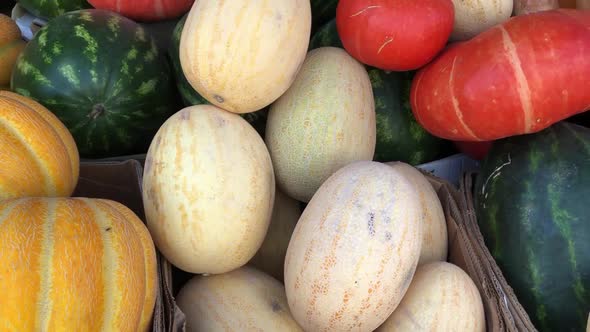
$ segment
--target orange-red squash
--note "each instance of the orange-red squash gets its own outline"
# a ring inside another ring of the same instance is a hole
[[[79,198],[20,198],[0,201],[0,331],[149,331],[154,306],[157,287],[157,267],[154,244],[146,227],[133,212],[121,204],[110,200]]]
[[[75,143],[69,131],[57,117],[43,106],[29,98],[7,91],[0,91],[0,199],[30,196],[70,196],[73,192],[79,178],[79,154]]]
[[[483,32],[469,41],[454,44],[428,65],[419,70],[413,80],[410,99],[412,109],[417,120],[427,131],[439,137],[457,141],[488,141],[516,135],[538,132],[557,122],[590,108],[590,11],[558,9],[514,17]]]
[[[176,18],[188,12],[195,0],[87,0],[94,8],[107,10],[116,12],[126,17],[139,21],[161,21]]]

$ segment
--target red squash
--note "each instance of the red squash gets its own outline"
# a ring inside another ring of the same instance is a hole
[[[345,49],[355,58],[362,63],[385,70],[398,71],[414,70],[428,63],[441,51],[447,42],[453,29],[454,17],[454,7],[451,0],[340,0],[337,7],[336,22],[338,33]]]
[[[147,22],[152,21],[158,21],[176,18],[188,12],[195,0],[87,0],[95,8],[108,10],[116,12],[124,16],[134,20]]]
[[[558,9],[514,17],[485,31],[471,40],[455,44],[447,49],[431,63],[418,71],[413,80],[410,97],[411,107],[418,122],[432,134],[445,139],[463,141],[479,141],[494,140],[510,136],[537,132],[559,121],[588,109],[590,104],[590,11],[579,11],[568,9]]]

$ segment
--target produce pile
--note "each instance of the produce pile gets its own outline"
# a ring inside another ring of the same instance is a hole
[[[486,244],[528,315],[540,331],[579,331],[585,328],[590,310],[590,217],[590,128],[590,5],[589,1],[461,0],[231,0],[140,0],[20,0],[20,6],[48,22],[26,43],[13,19],[0,13],[0,152],[0,293],[0,330],[149,331],[158,289],[156,249],[173,265],[191,276],[178,292],[176,300],[187,319],[187,330],[342,331],[389,331],[406,330],[485,331],[486,325],[482,296],[469,274],[449,261],[449,236],[442,204],[427,178],[416,166],[461,151],[482,162],[474,194],[478,222]],[[80,158],[114,157],[145,152],[142,197],[147,223],[122,204],[104,199],[71,197],[79,179]],[[160,48],[144,24],[175,21],[168,49]]]

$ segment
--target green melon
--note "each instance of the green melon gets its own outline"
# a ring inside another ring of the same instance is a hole
[[[414,72],[388,72],[369,66],[365,66],[371,80],[375,102],[375,108],[377,120],[377,140],[374,158],[375,161],[400,161],[415,165],[425,163],[451,154],[452,145],[449,141],[441,139],[430,134],[416,121],[409,102],[410,88]],[[337,32],[335,18],[315,32],[310,42],[310,49],[328,46],[343,48]]]
[[[18,0],[18,4],[35,16],[48,20],[71,11],[93,8],[86,0]]]

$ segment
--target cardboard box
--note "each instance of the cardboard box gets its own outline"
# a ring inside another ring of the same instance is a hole
[[[145,222],[145,217],[142,200],[141,189],[143,169],[138,161],[133,160],[125,161],[82,162],[80,168],[80,176],[78,184],[72,196],[110,199],[122,203],[134,212]],[[184,316],[175,304],[173,298],[171,266],[157,250],[159,288],[153,318],[153,332],[183,331],[184,325]]]
[[[477,286],[483,299],[486,318],[487,331],[536,331],[526,313],[522,308],[485,245],[476,222],[471,193],[472,179],[468,173],[461,179],[459,188],[450,182],[423,171],[435,189],[441,201],[446,216],[449,241],[449,254],[448,261],[460,267],[469,274]],[[128,160],[126,161],[114,161],[82,162],[79,183],[73,196],[80,196],[112,199],[126,205],[145,221],[141,194],[142,170],[140,160]],[[153,331],[161,332],[166,331],[185,331],[185,317],[174,301],[174,294],[191,275],[176,269],[158,252],[158,261],[160,285],[154,314]]]

